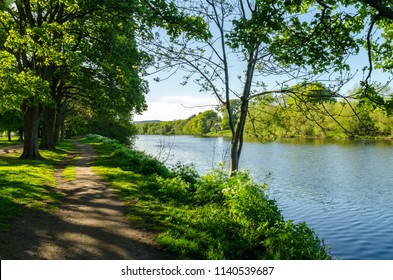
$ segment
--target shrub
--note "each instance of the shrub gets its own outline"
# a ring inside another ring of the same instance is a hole
[[[306,223],[295,224],[291,221],[285,221],[274,200],[268,198],[264,191],[265,185],[255,182],[248,172],[239,172],[230,179],[222,169],[216,169],[197,180],[192,200],[188,200],[188,207],[193,211],[178,211],[172,212],[167,219],[170,228],[160,236],[160,243],[162,247],[185,258],[210,259],[329,259],[330,257],[323,243],[315,235],[314,231],[307,227]],[[161,192],[165,192],[166,198],[171,197],[179,202],[179,198],[193,195],[185,182],[179,179],[162,180]],[[181,237],[181,250],[176,240]],[[171,246],[171,242],[175,242],[177,246]],[[187,248],[192,248],[188,253]]]
[[[172,176],[178,177],[176,176],[178,176],[182,178],[185,181],[191,184],[192,186],[197,182],[200,177],[196,169],[194,164],[182,164],[181,162],[177,162],[171,169]]]
[[[109,138],[97,135],[90,135],[86,138],[88,139],[96,141],[105,145],[107,149],[109,145],[112,152],[107,160],[112,166],[119,167],[125,171],[131,171],[139,173],[146,175],[157,174],[161,176],[167,176],[169,172],[165,165],[152,157],[140,151],[133,150],[130,148],[121,144],[117,141]]]

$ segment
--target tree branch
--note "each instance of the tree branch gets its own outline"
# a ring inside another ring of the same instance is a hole
[[[393,18],[393,8],[387,6],[382,3],[382,1],[376,0],[364,0],[361,2],[363,2],[374,8],[374,9],[378,11],[379,15],[392,20]]]

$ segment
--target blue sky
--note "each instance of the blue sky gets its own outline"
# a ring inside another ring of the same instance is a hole
[[[159,120],[164,121],[180,119],[185,119],[194,114],[213,108],[219,104],[217,100],[212,94],[200,92],[198,86],[191,81],[185,86],[181,85],[183,79],[184,73],[178,72],[167,79],[168,73],[159,73],[153,76],[145,78],[149,83],[150,90],[146,97],[148,108],[143,114],[134,116],[134,121],[153,120]],[[368,58],[367,54],[363,49],[359,55],[351,57],[348,61],[351,66],[351,70],[354,74],[357,69],[357,75],[343,87],[341,94],[344,94],[358,85],[360,80],[364,79],[363,67],[368,66]],[[372,77],[374,81],[378,81],[384,83],[392,76],[381,71],[374,70]],[[262,79],[266,83],[273,85],[269,90],[274,86],[275,82],[274,78],[266,77]],[[235,67],[231,68],[238,70],[242,68],[238,62],[234,62]],[[156,77],[163,79],[159,82],[152,80]]]

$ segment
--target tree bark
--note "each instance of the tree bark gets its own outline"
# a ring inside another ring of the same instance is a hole
[[[44,108],[43,119],[42,128],[41,143],[40,147],[41,149],[50,150],[54,150],[55,148],[54,128],[55,118],[55,110],[53,107],[49,106],[45,106]]]
[[[63,133],[64,122],[66,107],[64,101],[63,104],[59,104],[57,108],[56,117],[54,135],[54,140],[56,145],[59,141],[59,137],[61,142],[64,140],[64,131]]]
[[[25,101],[23,106],[24,120],[24,147],[23,152],[20,158],[25,159],[35,160],[42,159],[42,157],[39,152],[38,145],[38,131],[39,127],[40,113],[39,104],[30,105]]]
[[[256,55],[255,51],[251,51],[248,56],[248,62],[245,81],[242,95],[240,99],[240,110],[238,119],[236,124],[233,125],[234,120],[229,120],[235,128],[232,132],[231,153],[229,176],[232,177],[239,167],[239,161],[241,154],[243,146],[244,138],[244,130],[247,118],[251,88],[254,72],[256,60]]]
[[[24,135],[23,137],[24,131],[24,129],[23,128],[19,128],[19,142],[23,142],[24,140]]]

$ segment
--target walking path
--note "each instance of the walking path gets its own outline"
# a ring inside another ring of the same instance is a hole
[[[77,143],[76,151],[72,154],[78,154],[79,158],[76,162],[76,180],[69,182],[62,177],[62,172],[73,155],[68,156],[68,160],[59,165],[55,175],[59,190],[65,194],[57,210],[50,212],[28,210],[22,219],[18,220],[6,240],[7,250],[2,258],[9,259],[149,259],[166,259],[165,255],[156,247],[156,233],[142,230],[127,219],[125,215],[126,207],[114,194],[110,187],[97,176],[88,165],[97,156],[94,149],[90,146]]]
[[[16,153],[14,152],[16,152],[24,146],[22,145],[13,145],[15,146],[11,146],[0,148],[0,154]]]

